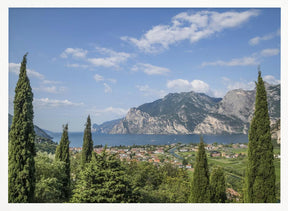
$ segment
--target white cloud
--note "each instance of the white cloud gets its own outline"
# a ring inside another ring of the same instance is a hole
[[[116,114],[118,116],[122,116],[126,115],[129,109],[117,108],[115,108],[111,106],[103,109],[99,109],[95,108],[89,109],[89,113],[94,114],[92,115],[99,116],[105,114]]]
[[[82,64],[72,63],[74,64],[69,64],[65,65],[68,67],[75,68],[81,68],[85,69],[89,67],[88,65]]]
[[[201,93],[209,93],[210,89],[209,85],[203,81],[201,80],[194,80],[190,82],[188,80],[180,79],[175,79],[177,80],[168,81],[166,85],[168,89],[170,89],[177,92],[186,92],[193,91]]]
[[[50,93],[57,94],[65,92],[67,89],[67,88],[63,86],[59,87],[53,86],[46,86],[48,87],[40,86],[42,87],[37,88],[39,87],[33,88],[33,90],[37,91]]]
[[[132,71],[136,71],[140,70],[147,74],[148,75],[165,75],[171,71],[168,68],[156,66],[154,65],[141,63],[137,63],[139,64],[133,66],[131,69]]]
[[[68,58],[69,54],[70,55],[75,58],[85,58],[88,52],[89,51],[79,48],[67,48],[64,50],[65,51],[61,53],[60,57],[64,58]]]
[[[38,98],[34,99],[34,103],[36,107],[44,108],[42,107],[49,108],[65,107],[68,106],[82,106],[85,104],[81,103],[75,103],[68,100],[67,99],[63,100],[60,100],[45,98],[36,99]]]
[[[253,38],[252,37],[249,41],[249,44],[253,46],[257,45],[262,41],[264,41],[272,39],[277,36],[280,36],[280,30],[276,30],[278,31],[268,34],[267,34],[263,36],[257,36]]]
[[[117,52],[110,49],[96,47],[96,49],[99,53],[103,55],[107,55],[107,57],[103,57],[89,58],[86,60],[89,62],[93,65],[96,66],[110,67],[119,68],[119,66],[120,64],[126,62],[130,57],[131,59],[132,55],[128,53],[122,52]]]
[[[221,13],[213,11],[200,11],[196,13],[190,13],[186,12],[180,13],[172,18],[170,25],[159,25],[155,26],[144,34],[139,40],[135,38],[126,36],[120,38],[123,40],[130,42],[135,45],[141,50],[145,52],[152,53],[156,53],[168,49],[170,45],[174,44],[181,41],[188,40],[192,43],[198,42],[199,40],[204,39],[218,32],[220,32],[228,28],[236,27],[242,24],[250,19],[250,18],[259,14],[258,10],[248,10],[243,12],[225,12]]]
[[[40,73],[30,69],[26,69],[28,77],[32,77],[37,78],[43,80],[45,78],[44,75],[43,75]],[[19,75],[20,69],[21,64],[13,63],[9,63],[9,71],[17,75]]]
[[[137,85],[136,88],[146,97],[152,97],[153,99],[156,98],[160,98],[164,97],[167,93],[166,91],[162,90],[154,89],[152,88],[148,85]]]
[[[278,55],[280,51],[278,51],[280,50],[276,48],[274,49],[265,49],[260,52],[260,55],[264,57],[268,57]]]
[[[229,90],[239,89],[248,90],[253,90],[255,87],[255,82],[253,81],[247,81],[243,80],[237,81],[232,80],[226,77],[222,77],[222,80],[224,84],[227,88]]]
[[[264,58],[262,57],[269,57],[278,55],[280,53],[279,49],[275,48],[273,49],[263,49],[262,51],[254,53],[250,56],[241,58],[234,58],[229,61],[218,60],[213,62],[204,62],[200,65],[203,67],[208,66],[250,66],[257,65],[261,63],[260,60]]]
[[[251,56],[252,57],[235,58],[229,61],[218,60],[214,62],[203,62],[202,64],[203,68],[205,66],[244,66],[255,65],[259,64],[259,63],[255,57]]]
[[[263,75],[263,80],[270,84],[280,84],[280,80],[276,79],[274,76],[270,75],[265,75],[264,77]]]
[[[98,74],[96,74],[95,73],[94,78],[97,82],[105,80],[104,79],[104,77]]]
[[[105,93],[112,93],[112,88],[107,84],[105,83],[103,84],[105,89],[104,90]]]
[[[46,79],[41,82],[44,84],[60,84],[61,82],[60,81],[56,81],[46,80]]]
[[[199,80],[194,80],[192,81],[191,82],[192,90],[196,92],[204,93],[208,93],[210,88],[209,89],[209,85],[203,81]]]
[[[108,81],[115,84],[116,82],[117,84],[117,80],[112,78],[108,78],[107,81]]]

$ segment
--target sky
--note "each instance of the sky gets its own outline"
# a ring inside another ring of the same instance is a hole
[[[27,62],[27,70],[34,95],[34,123],[40,127],[55,132],[62,131],[62,125],[68,123],[70,131],[83,131],[87,117],[90,113],[92,123],[99,123],[123,117],[131,107],[137,107],[144,103],[151,102],[163,97],[169,93],[194,91],[204,93],[212,97],[222,97],[230,90],[241,88],[247,90],[254,89],[258,74],[258,65],[261,68],[263,79],[271,84],[280,84],[280,9],[274,8],[245,8],[241,9],[233,8],[216,9],[206,8],[132,8],[128,9],[116,8],[69,8],[64,9],[56,8],[9,8],[9,113],[13,115],[13,99],[21,62],[24,54],[28,51]]]

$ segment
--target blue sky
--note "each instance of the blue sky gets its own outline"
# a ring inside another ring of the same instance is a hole
[[[13,101],[15,85],[17,81],[20,63],[24,54],[29,51],[27,69],[34,95],[34,123],[43,128],[53,131],[62,131],[62,124],[69,123],[69,131],[83,131],[87,115],[90,114],[93,123],[99,123],[125,116],[128,109],[160,98],[171,92],[193,91],[202,92],[214,97],[223,97],[229,90],[238,88],[247,89],[253,89],[257,74],[257,66],[261,65],[263,78],[268,82],[274,84],[280,83],[280,9],[251,9],[247,8],[243,9],[210,9],[173,8],[165,9],[94,9],[90,8],[76,9],[27,9],[14,9],[9,9],[9,113],[13,114]]]

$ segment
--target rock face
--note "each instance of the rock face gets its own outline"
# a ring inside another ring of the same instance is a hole
[[[252,118],[254,110],[255,98],[256,90],[248,91],[237,89],[228,92],[223,99],[217,98],[213,98],[201,93],[190,92],[169,94],[162,99],[157,100],[151,103],[144,104],[136,108],[131,108],[124,119],[117,124],[110,130],[109,134],[221,134],[225,133],[232,134],[247,134],[250,122]],[[267,92],[269,111],[271,122],[275,121],[280,118],[280,85],[271,86],[273,85],[266,84],[266,88]]]
[[[105,122],[99,125],[95,124],[93,124],[92,128],[92,132],[95,132],[97,134],[107,134],[112,130],[114,126],[120,123],[123,118],[119,119],[118,119],[110,121]]]

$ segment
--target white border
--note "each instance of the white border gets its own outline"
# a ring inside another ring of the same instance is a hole
[[[0,3],[1,8],[0,12],[1,30],[0,66],[1,94],[1,142],[0,151],[1,157],[0,161],[1,165],[1,172],[0,183],[1,191],[0,198],[1,202],[0,206],[1,210],[35,210],[58,210],[62,209],[77,210],[81,209],[90,210],[138,210],[162,209],[169,210],[220,210],[222,211],[254,209],[263,211],[270,210],[288,210],[287,177],[288,179],[287,170],[287,143],[287,122],[288,124],[287,110],[288,106],[287,101],[287,86],[288,70],[287,66],[288,28],[288,0],[244,0],[240,1],[222,0],[201,0],[196,1],[188,0],[112,0],[64,0],[60,1],[54,0],[1,0]],[[148,8],[233,8],[255,8],[276,7],[281,8],[281,203],[279,204],[8,204],[8,147],[8,123],[7,119],[8,109],[8,19],[8,9],[11,7],[37,7],[41,8],[48,7],[53,8],[57,7],[72,8],[84,8],[93,7],[102,8],[106,7],[129,8],[143,7]]]

